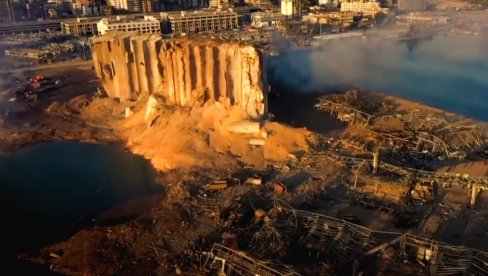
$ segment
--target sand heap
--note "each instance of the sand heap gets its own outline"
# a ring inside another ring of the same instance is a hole
[[[109,96],[123,100],[136,100],[141,93],[146,92],[163,98],[166,104],[172,104],[182,106],[202,106],[209,101],[241,106],[249,116],[258,116],[265,113],[265,91],[266,83],[263,72],[264,61],[262,53],[254,46],[216,40],[208,38],[191,38],[163,39],[159,36],[115,32],[93,39],[92,52],[95,70]]]
[[[127,141],[127,146],[133,152],[144,156],[149,159],[155,168],[161,171],[167,171],[175,169],[219,169],[232,168],[244,163],[258,167],[264,167],[275,162],[286,161],[292,158],[290,154],[308,150],[309,144],[313,139],[313,135],[307,130],[302,128],[298,129],[282,125],[275,122],[254,122],[246,120],[245,111],[239,106],[223,107],[220,103],[208,104],[202,107],[186,108],[158,105],[157,110],[146,119],[146,107],[139,110],[129,117],[121,121],[116,126]],[[247,133],[240,133],[235,130],[243,130]]]

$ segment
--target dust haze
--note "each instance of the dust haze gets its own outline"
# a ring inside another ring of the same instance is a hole
[[[331,42],[324,43],[318,48],[311,50],[293,50],[281,52],[279,56],[270,57],[268,68],[269,79],[272,86],[279,90],[296,93],[313,92],[323,92],[350,87],[375,90],[421,102],[479,119],[488,120],[487,108],[488,98],[485,94],[488,87],[488,60],[487,29],[478,35],[462,35],[440,34],[422,40],[402,42],[387,38],[387,32],[377,32],[361,38],[341,39]]]

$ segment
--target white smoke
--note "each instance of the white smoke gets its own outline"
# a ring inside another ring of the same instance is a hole
[[[278,56],[270,58],[268,69],[270,83],[276,88],[293,92],[326,92],[338,87],[354,87],[376,90],[422,102],[477,118],[488,119],[488,60],[486,40],[483,39],[486,34],[477,35],[438,35],[415,44],[402,42],[387,38],[385,33],[379,32],[366,38],[340,39],[326,43],[315,49],[283,52]]]

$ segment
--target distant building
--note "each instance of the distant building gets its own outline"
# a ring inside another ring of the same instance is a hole
[[[209,0],[209,8],[219,8],[220,6],[221,1],[219,0]]]
[[[77,15],[82,15],[86,16],[95,15],[101,14],[101,6],[97,4],[98,3],[94,0],[77,0],[73,1],[73,8],[76,12]]]
[[[365,15],[369,16],[373,16],[379,13],[384,11],[385,9],[381,8],[379,4],[379,2],[364,2],[357,1],[353,2],[342,2],[341,5],[340,10],[341,12],[350,11],[358,13],[362,13]]]
[[[289,18],[296,18],[300,16],[300,0],[281,0],[281,14]]]
[[[48,2],[43,4],[42,7],[44,16],[49,18],[66,17],[70,17],[77,12],[75,4],[79,2],[74,2],[63,0],[65,1],[53,0],[49,0]],[[81,10],[78,11],[81,13]]]
[[[129,10],[127,11],[136,12],[140,12],[149,13],[153,11],[153,0],[108,0],[107,2],[112,6],[118,9]]]
[[[61,22],[61,28],[63,33],[68,34],[72,34],[78,36],[94,36],[98,35],[98,31],[97,26],[98,21],[87,18],[77,18],[79,19],[66,21]]]
[[[156,34],[161,33],[161,25],[160,21],[155,18],[151,16],[144,16],[144,18],[136,19],[138,18],[128,18],[120,16],[117,16],[115,20],[114,19],[104,18],[97,23],[97,30],[100,35],[102,35],[110,31],[131,31],[141,33],[149,33]]]
[[[170,13],[162,13],[163,21],[168,21],[172,33],[178,34],[187,33],[193,33],[205,31],[213,31],[230,30],[238,28],[238,14],[233,11],[219,11],[217,10],[213,11],[209,10],[207,11],[203,11],[185,12],[185,11]]]
[[[406,12],[415,11],[422,11],[426,9],[426,1],[424,0],[398,0],[397,6],[398,10],[403,11],[408,11]]]
[[[11,0],[0,0],[0,23],[10,23],[14,22],[14,17],[12,5]]]
[[[28,0],[26,4],[27,17],[32,20],[35,20],[39,18],[43,18],[44,17],[43,4],[41,1],[35,0]]]
[[[379,3],[380,2],[367,2],[356,1],[352,2],[342,2],[341,5],[341,11],[347,11],[360,12],[365,9],[376,9],[380,8]]]
[[[153,7],[153,1],[151,0],[142,0],[141,6],[142,8],[142,12],[145,13],[149,13],[153,12],[154,8]]]
[[[229,6],[229,1],[227,0],[209,0],[209,8],[215,8],[213,9],[222,8],[228,8]]]
[[[252,21],[251,25],[255,28],[264,28],[275,27],[279,25],[284,19],[284,16],[280,13],[274,13],[259,12],[255,13],[251,13],[251,20]]]
[[[318,4],[322,6],[326,6],[328,8],[335,8],[333,9],[337,8],[340,2],[339,0],[318,0]]]
[[[116,0],[116,5],[114,6],[118,9],[122,9],[134,12],[138,12],[142,11],[142,5],[141,0]]]
[[[272,8],[272,4],[271,0],[244,0],[245,3],[252,5],[256,7],[262,8],[265,9],[270,9]]]
[[[293,14],[293,5],[292,0],[281,0],[281,14],[285,16],[292,16]]]
[[[176,4],[177,4],[180,9],[192,9],[208,7],[210,6],[209,0],[176,0],[172,2]],[[170,1],[164,2],[168,4],[172,1]],[[224,0],[225,3],[229,2],[227,1],[229,0]]]
[[[317,23],[321,24],[340,25],[349,25],[353,23],[353,19],[355,12],[349,11],[340,12],[334,11],[336,12],[325,12],[309,14],[303,17],[303,21],[308,22],[312,24],[317,24]]]
[[[41,63],[52,61],[54,59],[54,55],[51,51],[47,50],[31,49],[9,49],[4,51],[5,56],[7,56],[20,59],[29,59],[36,60]]]

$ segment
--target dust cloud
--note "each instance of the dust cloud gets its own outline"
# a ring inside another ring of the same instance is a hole
[[[348,87],[376,90],[389,94],[421,102],[478,119],[488,120],[488,99],[486,95],[488,88],[488,47],[487,43],[488,31],[477,35],[439,34],[422,40],[403,42],[388,38],[386,32],[380,32],[364,37],[341,39],[325,43],[314,49],[302,49],[283,51],[277,56],[270,56],[268,63],[268,79],[275,90],[291,93],[316,92],[322,93]]]

